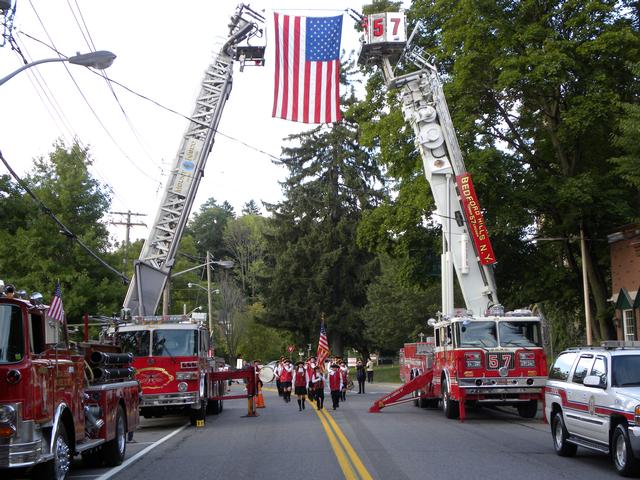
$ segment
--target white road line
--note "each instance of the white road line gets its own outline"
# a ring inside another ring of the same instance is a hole
[[[100,476],[95,480],[106,480],[112,477],[143,456],[150,451],[182,431],[190,425],[186,424],[145,448],[139,452],[135,455],[124,462],[119,466],[112,469],[106,473]]]

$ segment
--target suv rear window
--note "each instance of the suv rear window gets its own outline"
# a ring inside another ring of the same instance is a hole
[[[567,380],[572,366],[578,353],[574,352],[568,352],[566,353],[562,353],[556,360],[553,366],[549,372],[549,379],[553,379],[565,381]]]

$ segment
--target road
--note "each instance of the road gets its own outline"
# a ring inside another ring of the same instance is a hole
[[[580,450],[576,458],[561,458],[554,453],[548,426],[540,420],[522,420],[507,409],[499,410],[485,408],[470,412],[465,423],[446,419],[440,410],[419,409],[411,403],[389,408],[378,414],[371,414],[366,411],[374,399],[391,390],[390,386],[373,383],[365,395],[350,393],[347,400],[335,411],[318,412],[307,404],[307,409],[299,413],[295,398],[287,405],[268,387],[265,392],[266,408],[258,410],[258,418],[246,418],[246,402],[242,400],[226,401],[223,413],[208,417],[204,428],[185,426],[187,419],[178,417],[144,420],[134,439],[136,443],[129,443],[126,462],[116,469],[87,470],[77,461],[69,477],[77,480],[214,479],[262,479],[303,478],[309,480],[344,479],[443,479],[456,478],[493,479],[498,478],[579,479],[583,480],[618,478],[607,456]],[[325,406],[330,406],[330,398],[325,398]]]

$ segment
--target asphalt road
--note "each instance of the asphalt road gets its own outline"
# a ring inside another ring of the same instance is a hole
[[[243,479],[263,479],[302,478],[306,480],[349,479],[494,479],[498,478],[537,479],[595,479],[618,478],[607,456],[580,449],[576,458],[561,458],[554,453],[548,425],[539,420],[522,420],[509,409],[497,410],[485,408],[470,411],[464,423],[446,419],[440,410],[420,409],[411,403],[389,408],[375,415],[366,412],[373,400],[389,391],[392,387],[373,383],[365,395],[350,394],[338,410],[321,413],[309,408],[299,413],[295,398],[287,405],[270,388],[265,391],[266,408],[258,410],[258,418],[246,418],[246,400],[226,401],[222,414],[208,417],[204,428],[183,427],[187,420],[183,417],[143,420],[133,442],[129,443],[126,462],[118,469],[87,470],[77,461],[69,478],[80,480]],[[325,407],[331,404],[327,391]]]

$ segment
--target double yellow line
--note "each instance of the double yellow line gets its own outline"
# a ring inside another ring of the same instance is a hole
[[[330,414],[324,409],[318,410],[314,402],[310,402],[319,418],[327,436],[346,480],[373,480],[371,476],[363,464],[361,460],[340,428]]]

